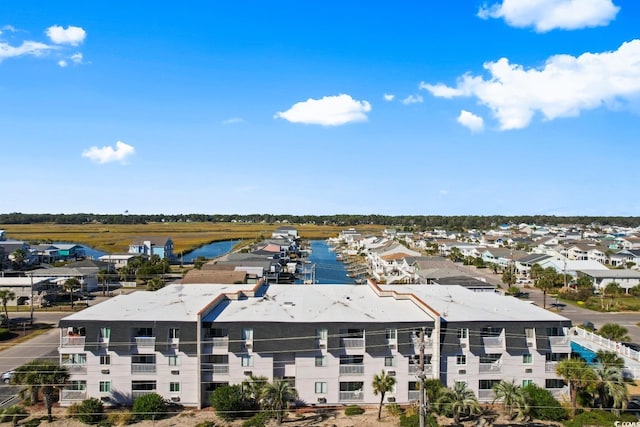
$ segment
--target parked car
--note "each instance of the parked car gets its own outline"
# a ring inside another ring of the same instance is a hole
[[[596,329],[594,324],[590,321],[585,320],[582,324],[583,328],[591,331],[595,331]]]
[[[6,384],[8,384],[10,381],[15,372],[15,371],[12,370],[12,371],[3,372],[0,376],[0,381],[1,381]]]
[[[529,298],[529,293],[527,292],[518,292],[513,295],[517,298]]]
[[[622,342],[621,344],[635,351],[640,352],[640,344],[631,342]]]

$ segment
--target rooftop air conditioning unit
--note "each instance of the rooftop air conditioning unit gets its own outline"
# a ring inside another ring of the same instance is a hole
[[[171,374],[173,375],[177,375],[179,374],[179,370],[171,370]]]
[[[110,372],[110,370],[108,369],[102,369],[101,372],[103,374],[109,374]]]

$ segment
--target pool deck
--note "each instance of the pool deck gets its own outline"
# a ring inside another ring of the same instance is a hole
[[[614,352],[624,359],[625,363],[624,373],[627,378],[640,379],[640,352],[631,349],[618,342],[610,340],[593,333],[580,328],[574,328],[571,337],[571,341],[594,352],[594,353],[600,350],[604,350]]]

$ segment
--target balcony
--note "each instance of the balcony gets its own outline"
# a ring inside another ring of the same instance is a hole
[[[65,367],[70,374],[86,374],[87,372],[87,367],[85,364],[81,364],[63,363],[62,366]]]
[[[156,372],[156,364],[146,363],[132,363],[131,366],[131,373],[134,374],[155,374]]]
[[[557,368],[558,362],[546,362],[545,365],[545,372],[548,373],[555,373]]]
[[[413,375],[419,374],[420,372],[420,368],[418,364],[409,364],[408,373],[408,374]],[[433,367],[433,365],[429,364],[425,364],[424,367],[424,372],[427,373],[432,373]]]
[[[494,391],[491,389],[482,389],[478,390],[478,400],[483,401],[493,400],[495,396]]]
[[[551,352],[556,353],[566,353],[571,352],[570,343],[570,338],[567,336],[549,336],[549,341]]]
[[[364,397],[362,391],[340,391],[339,394],[339,400],[342,401],[363,401]]]
[[[86,390],[73,390],[63,389],[60,393],[60,400],[65,401],[81,401],[86,399],[87,395]]]
[[[363,375],[364,373],[364,364],[352,364],[348,365],[340,365],[340,369],[339,371],[341,375]]]
[[[205,337],[203,343],[203,354],[227,354],[229,345],[229,337]]]
[[[365,346],[365,342],[364,338],[342,338],[342,346],[346,349],[363,349]]]
[[[229,365],[227,364],[205,364],[207,365],[202,365],[203,370],[205,370],[209,371],[214,374],[223,375],[228,375],[229,373]]]
[[[61,347],[66,348],[75,348],[84,349],[86,336],[74,336],[68,335],[61,338]]]
[[[140,353],[151,353],[155,352],[155,348],[156,338],[154,337],[135,337],[134,339],[137,352]]]
[[[479,372],[482,373],[500,373],[501,371],[501,363],[499,362],[493,362],[491,363],[480,363],[479,366]]]
[[[493,336],[489,337],[482,337],[483,341],[484,349],[486,353],[499,353],[505,350],[504,343],[504,339],[500,336]]]

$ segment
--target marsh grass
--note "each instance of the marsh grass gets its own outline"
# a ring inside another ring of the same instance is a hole
[[[5,230],[9,238],[31,242],[67,242],[80,243],[108,253],[127,253],[130,242],[141,237],[170,237],[174,243],[174,253],[187,252],[211,242],[238,239],[254,241],[260,238],[268,238],[281,224],[266,224],[190,222],[184,223],[116,224],[112,225],[96,224],[69,225],[65,224],[0,224],[0,228]],[[322,239],[336,236],[347,227],[334,225],[288,224],[295,227],[302,239]],[[355,228],[362,233],[373,233],[383,231],[385,225],[367,225]]]

